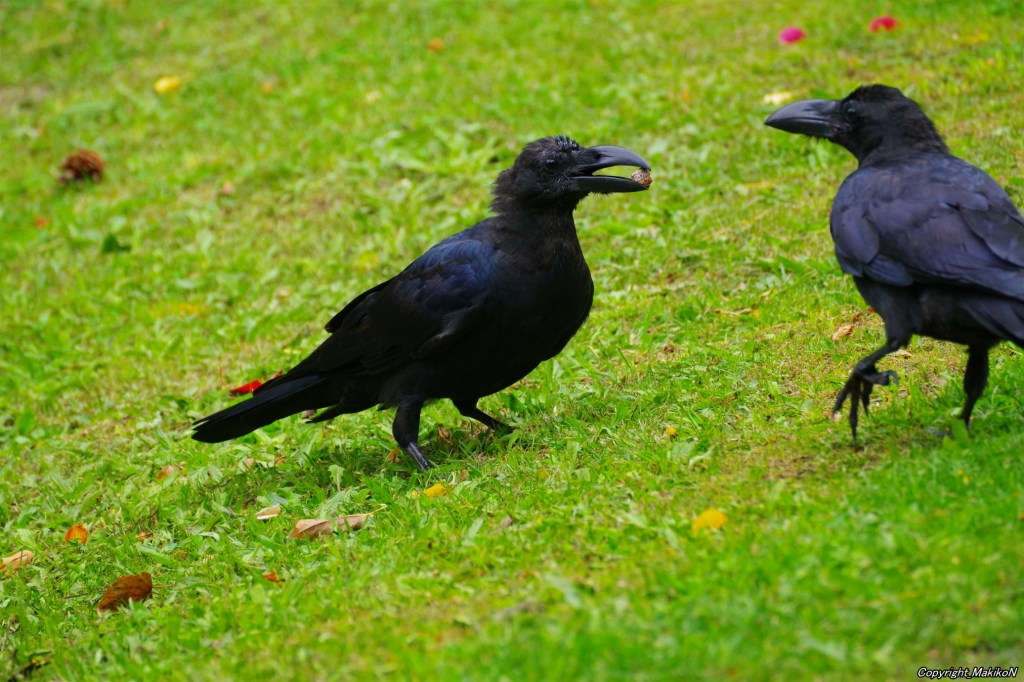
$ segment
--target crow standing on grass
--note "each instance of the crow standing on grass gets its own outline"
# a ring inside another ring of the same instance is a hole
[[[543,138],[527,145],[511,167],[500,174],[495,184],[492,208],[497,214],[435,245],[396,276],[357,296],[325,325],[331,336],[289,372],[261,386],[249,399],[196,422],[192,438],[204,442],[220,442],[242,436],[282,418],[309,410],[325,410],[310,421],[317,422],[379,406],[397,408],[392,431],[397,444],[424,470],[431,466],[417,445],[421,409],[427,401],[448,397],[462,414],[496,430],[508,427],[477,408],[478,399],[506,388],[561,351],[586,319],[592,304],[593,283],[575,231],[573,211],[587,194],[643,191],[649,184],[649,175],[640,174],[641,181],[592,173],[612,166],[634,166],[649,172],[647,161],[631,151],[614,146],[584,147],[566,137]]]
[[[932,123],[916,103],[891,86],[873,85],[860,88],[841,101],[809,100],[790,104],[771,115],[764,123],[781,130],[829,140],[846,148],[857,158],[860,167],[843,182],[832,205],[830,224],[837,258],[843,271],[852,276],[861,295],[884,319],[886,344],[857,363],[836,401],[833,412],[839,412],[848,397],[851,402],[849,421],[855,438],[860,404],[867,410],[873,386],[899,381],[894,371],[878,371],[876,362],[908,344],[915,333],[968,346],[964,386],[967,400],[960,416],[969,428],[971,413],[986,385],[989,371],[988,351],[1004,339],[1024,348],[1024,221],[1004,190],[986,173],[951,154]]]

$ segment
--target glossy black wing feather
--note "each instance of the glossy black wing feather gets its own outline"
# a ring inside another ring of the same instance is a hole
[[[845,273],[897,286],[909,286],[914,283],[943,284],[991,292],[1024,300],[1024,222],[1004,191],[988,175],[953,156],[928,155],[893,167],[861,169],[849,177],[842,187],[832,208],[831,227],[838,260]]]
[[[442,351],[478,323],[495,265],[493,248],[477,238],[480,232],[473,228],[441,242],[430,249],[398,275],[379,287],[351,310],[340,322],[335,333],[314,352],[316,366],[319,372],[341,371],[356,374],[375,374],[393,369],[412,359],[426,357]]]

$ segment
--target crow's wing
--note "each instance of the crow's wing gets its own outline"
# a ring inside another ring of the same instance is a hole
[[[845,273],[899,286],[909,286],[915,283],[945,284],[985,290],[1024,301],[1024,221],[1002,188],[987,174],[954,157],[930,155],[889,167],[861,169],[850,176],[840,189],[832,208],[831,230],[839,263]]]
[[[260,387],[259,392],[274,384],[312,374],[342,373],[355,376],[381,373],[414,359],[430,357],[443,351],[481,322],[496,266],[495,252],[492,246],[478,239],[479,231],[471,228],[435,245],[395,277],[374,287],[357,297],[329,321],[325,328],[333,334],[306,358],[284,375]]]

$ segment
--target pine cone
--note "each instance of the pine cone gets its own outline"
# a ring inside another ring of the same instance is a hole
[[[79,150],[66,158],[60,167],[62,171],[59,179],[62,184],[68,185],[74,182],[82,182],[87,176],[94,182],[101,182],[105,164],[101,157],[94,152],[87,150]]]

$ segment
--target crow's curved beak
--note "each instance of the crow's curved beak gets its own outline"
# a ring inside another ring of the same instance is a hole
[[[813,99],[800,101],[788,105],[771,114],[765,121],[765,125],[787,132],[822,138],[830,138],[836,131],[837,120],[836,115],[840,103],[838,101]]]
[[[597,146],[587,148],[585,155],[581,155],[584,161],[574,169],[573,176],[580,190],[589,193],[616,193],[646,191],[648,187],[629,178],[610,176],[593,176],[594,171],[616,166],[631,166],[650,171],[650,165],[641,156],[625,148],[614,146]]]

